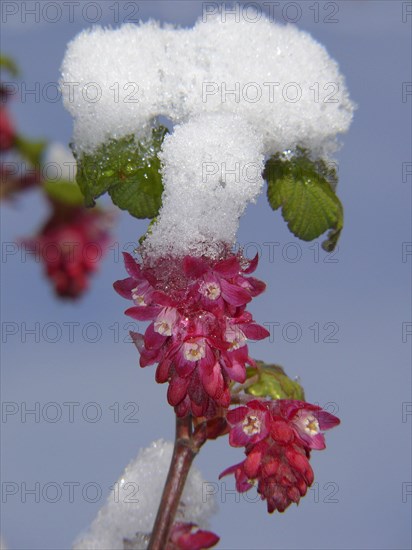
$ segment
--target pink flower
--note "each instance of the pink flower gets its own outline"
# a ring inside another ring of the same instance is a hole
[[[220,538],[212,532],[198,529],[197,526],[191,523],[175,523],[172,528],[166,550],[201,550],[210,548],[219,542]]]
[[[89,210],[82,207],[73,207],[60,204],[54,206],[55,210],[52,216],[35,238],[24,241],[31,251],[44,261],[47,276],[52,283],[58,296],[65,298],[78,298],[88,289],[90,275],[97,270],[100,262],[108,247],[110,240],[109,226],[110,216],[99,209]]]
[[[7,87],[0,83],[0,152],[5,152],[11,150],[15,144],[16,138],[16,131],[13,123],[9,113],[5,105],[8,100],[10,93]]]
[[[249,273],[255,270],[257,265],[257,256],[243,268],[239,257],[232,255],[225,259],[218,261],[211,265],[205,258],[198,258],[186,256],[183,263],[183,268],[186,276],[193,278],[197,282],[193,287],[193,292],[198,294],[197,298],[204,309],[214,312],[233,312],[233,308],[244,306],[256,296],[265,290],[266,285],[262,282],[255,279],[249,280],[243,276],[244,273]]]
[[[268,408],[258,400],[253,400],[247,406],[243,406],[230,410],[227,414],[227,421],[232,427],[229,437],[230,445],[235,447],[253,445],[265,438],[269,434],[270,418],[270,414]]]
[[[247,340],[260,340],[266,338],[269,334],[267,330],[263,327],[254,323],[252,317],[249,312],[243,311],[238,317],[225,319],[224,329],[224,339],[229,345],[226,349],[222,350],[220,364],[231,380],[241,383],[245,382],[246,376],[245,364],[255,366],[255,362],[249,357],[248,353]]]
[[[7,109],[0,105],[0,151],[3,152],[8,151],[14,146],[16,135],[15,129]]]
[[[257,258],[250,262],[245,260],[239,255],[229,255],[226,259],[216,261],[205,258],[195,258],[188,256],[182,259],[165,259],[153,265],[138,264],[129,254],[125,254],[125,263],[129,278],[114,283],[115,290],[124,297],[133,300],[134,306],[126,310],[126,314],[140,321],[151,321],[144,334],[133,333],[132,337],[140,353],[140,367],[157,363],[156,380],[160,383],[169,382],[168,401],[181,416],[190,412],[195,416],[214,416],[217,407],[228,407],[230,400],[229,384],[232,380],[243,382],[246,377],[246,364],[254,365],[248,354],[247,339],[259,340],[270,335],[266,329],[254,323],[252,316],[245,309],[247,303],[255,296],[264,290],[265,285],[254,279],[250,282],[246,275],[256,268]]]
[[[298,503],[301,497],[305,495],[309,486],[313,483],[314,477],[309,461],[311,449],[323,449],[325,445],[322,430],[327,430],[339,424],[339,419],[316,406],[301,401],[285,400],[270,401],[254,400],[245,405],[227,412],[227,420],[231,428],[229,439],[231,446],[244,446],[246,457],[244,461],[225,470],[219,477],[234,473],[238,492],[245,492],[257,483],[257,492],[266,500],[269,514],[276,510],[282,512],[293,502]]]
[[[295,400],[279,400],[277,403],[282,415],[289,420],[296,434],[308,448],[312,449],[321,450],[325,448],[325,442],[323,432],[334,427],[340,423],[339,419],[321,408],[321,407],[304,402]]]

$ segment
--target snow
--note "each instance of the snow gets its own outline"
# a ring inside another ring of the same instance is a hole
[[[248,123],[239,117],[227,114],[212,114],[191,119],[188,123],[177,126],[172,134],[166,137],[160,157],[163,165],[163,181],[165,189],[163,197],[163,205],[158,218],[145,242],[145,254],[150,257],[175,255],[182,256],[186,254],[201,255],[205,249],[217,256],[224,251],[219,249],[219,243],[230,243],[235,240],[239,219],[249,201],[254,201],[262,189],[263,181],[261,174],[263,169],[263,144],[261,138]]]
[[[140,451],[136,458],[129,463],[112,490],[105,504],[99,511],[87,533],[81,535],[74,544],[73,550],[123,550],[123,538],[133,539],[137,533],[151,533],[172,456],[173,443],[160,440],[154,442],[147,448]],[[185,522],[192,522],[203,528],[208,527],[208,519],[216,510],[216,504],[209,494],[205,496],[204,486],[205,482],[197,468],[193,466],[190,471],[176,519]]]
[[[254,163],[258,166],[270,155],[300,146],[309,148],[315,155],[327,157],[338,148],[337,136],[348,130],[354,109],[338,66],[323,47],[308,34],[291,25],[274,23],[262,16],[258,21],[224,19],[218,13],[197,22],[193,28],[185,29],[163,26],[153,21],[136,25],[128,24],[116,29],[95,28],[81,33],[69,44],[62,67],[62,87],[64,103],[74,118],[74,144],[78,152],[91,152],[108,139],[134,134],[138,140],[146,138],[157,117],[164,116],[176,125],[174,134],[166,140],[161,156],[166,190],[161,215],[147,243],[151,255],[182,255],[184,251],[215,256],[220,244],[233,245],[239,217],[249,202],[254,201],[263,187],[260,176],[252,183],[240,176],[235,193],[233,184],[220,185],[221,177],[216,173],[204,181],[204,162],[222,165]]]

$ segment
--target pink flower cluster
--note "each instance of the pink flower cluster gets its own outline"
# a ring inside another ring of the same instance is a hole
[[[7,108],[10,92],[6,86],[0,82],[0,199],[12,199],[16,193],[41,184],[41,172],[39,167],[21,168],[31,163],[3,162],[2,156],[8,154],[16,154],[21,156],[19,142],[22,142],[21,136],[18,135],[13,121]],[[23,140],[28,144],[27,140]]]
[[[132,337],[141,355],[140,362],[141,368],[158,362],[156,380],[160,383],[169,382],[168,400],[180,417],[190,413],[197,417],[204,416],[210,417],[216,414],[217,407],[227,408],[230,403],[230,381],[242,383],[246,380],[246,364],[254,365],[254,361],[248,355],[247,339],[259,340],[269,336],[268,331],[254,322],[250,313],[246,311],[246,304],[266,289],[264,283],[248,275],[257,268],[257,256],[253,261],[246,260],[240,255],[232,254],[221,260],[190,257],[164,259],[151,266],[140,265],[131,255],[124,253],[125,264],[129,277],[114,284],[115,290],[125,298],[133,300],[134,306],[126,310],[126,314],[139,321],[151,321],[144,334],[132,333]]]
[[[282,513],[292,502],[298,503],[301,497],[305,495],[309,486],[313,483],[314,477],[313,471],[309,463],[311,449],[321,450],[325,448],[323,431],[332,428],[341,422],[338,418],[314,405],[296,400],[278,400],[274,401],[252,400],[245,406],[241,406],[228,412],[227,420],[231,427],[229,441],[232,446],[245,448],[246,460],[225,470],[220,477],[234,473],[236,481],[236,487],[239,492],[245,492],[257,483],[257,490],[262,499],[266,499],[269,514],[277,510]]]
[[[111,214],[99,209],[89,210],[82,207],[76,207],[59,204],[53,204],[54,212],[36,237],[24,241],[25,245],[35,254],[36,260],[39,256],[43,260],[47,277],[51,282],[57,295],[62,298],[74,299],[79,297],[88,289],[90,276],[98,269],[103,256],[106,252],[111,240],[110,236]]]
[[[5,105],[6,101],[7,101],[10,94],[8,90],[4,85],[5,84],[0,83],[0,152],[8,151],[13,148],[14,144],[15,144],[16,134],[15,128],[9,113]]]

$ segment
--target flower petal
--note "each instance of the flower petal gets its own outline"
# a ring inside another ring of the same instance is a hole
[[[137,320],[142,321],[153,320],[159,312],[160,310],[159,306],[134,306],[125,310],[125,314]]]
[[[174,364],[176,371],[180,376],[185,377],[189,376],[193,371],[197,365],[197,361],[189,361],[185,359],[181,349],[175,354]]]
[[[221,362],[223,367],[230,379],[240,383],[244,383],[246,379],[246,369],[244,365],[235,360],[230,360],[227,353],[227,359]]]
[[[251,301],[251,297],[249,293],[243,288],[236,285],[230,283],[224,279],[221,279],[220,284],[221,284],[222,296],[229,304],[236,306],[240,306],[245,304]]]
[[[242,331],[248,339],[256,341],[261,340],[270,336],[270,332],[262,326],[255,323],[249,323],[251,324],[242,325]]]
[[[244,272],[242,273],[249,274],[255,271],[258,264],[259,257],[258,256],[258,252],[253,259],[249,261],[249,264],[247,268],[241,270]]]
[[[323,430],[328,430],[340,424],[340,419],[337,417],[327,412],[327,411],[322,410],[318,412],[315,415],[318,419],[320,429]]]
[[[136,281],[132,278],[128,277],[128,278],[121,280],[116,281],[113,285],[114,289],[118,294],[127,299],[131,299],[131,293],[132,289],[136,287]]]
[[[231,466],[226,469],[221,473],[220,474],[218,479],[220,479],[226,476],[231,474],[235,474],[236,470],[243,467],[243,461],[239,463]]]
[[[136,261],[129,253],[125,252],[123,252],[123,256],[126,270],[128,272],[129,276],[137,280],[141,280],[142,278],[141,270],[139,265]]]
[[[220,275],[226,278],[231,278],[236,276],[240,271],[240,266],[239,261],[236,256],[232,256],[228,258],[217,263],[213,268],[214,271]]]
[[[162,359],[162,355],[161,350],[148,350],[144,347],[140,355],[140,366],[143,368],[150,365],[157,363]]]
[[[211,369],[206,369],[201,363],[199,368],[200,372],[200,377],[203,387],[206,391],[210,397],[214,398],[218,394],[220,394],[223,390],[224,383],[220,365],[217,361]]]
[[[199,365],[201,369],[205,371],[210,372],[212,371],[214,367],[216,362],[216,358],[214,353],[211,347],[207,344],[205,346],[205,357],[200,360]]]
[[[229,444],[233,447],[238,447],[247,446],[251,439],[244,431],[241,424],[238,424],[231,429],[229,436]]]
[[[166,358],[162,361],[160,361],[157,367],[155,377],[157,383],[165,383],[169,378],[169,373],[171,364],[171,360]]]
[[[142,351],[144,348],[144,338],[142,334],[136,332],[130,331],[129,333],[132,340],[139,352],[143,352]]]
[[[250,286],[249,291],[253,298],[259,295],[263,292],[264,292],[266,288],[266,284],[262,281],[258,279],[251,277],[247,279]]]
[[[259,470],[261,466],[262,458],[262,454],[259,449],[255,447],[252,452],[249,453],[244,463],[244,470],[246,475],[249,479],[253,479],[257,477]]]
[[[314,449],[315,450],[322,450],[326,448],[325,439],[323,434],[319,433],[310,438],[310,448]]]
[[[240,406],[228,411],[228,412],[226,416],[228,422],[233,426],[239,423],[243,422],[246,416],[249,412],[250,411],[249,407],[245,406]]]
[[[170,545],[166,546],[166,550],[171,550],[171,548],[181,550],[201,550],[209,548],[216,544],[220,540],[218,536],[211,532],[199,529],[194,532],[193,528],[198,527],[191,523],[175,523],[171,529],[170,540]]]
[[[144,337],[144,341],[146,349],[159,349],[164,343],[167,340],[168,336],[163,335],[154,330],[154,323],[151,323],[146,330]]]
[[[168,401],[170,405],[175,406],[177,405],[185,398],[189,384],[189,378],[182,378],[178,376],[174,376],[171,381],[168,388],[167,395]]]

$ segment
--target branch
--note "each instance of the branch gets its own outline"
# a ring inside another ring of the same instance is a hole
[[[189,415],[185,417],[176,417],[176,429],[175,444],[172,459],[157,515],[148,547],[148,550],[164,550],[167,546],[169,535],[178,507],[192,462],[204,441],[195,441],[192,437],[192,417]]]

